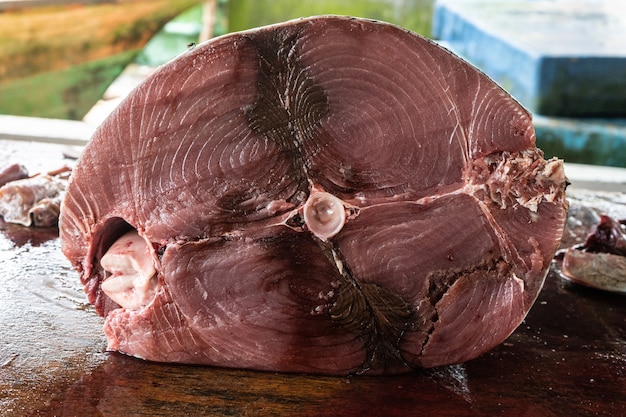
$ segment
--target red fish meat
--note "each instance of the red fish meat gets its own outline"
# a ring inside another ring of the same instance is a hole
[[[109,349],[150,360],[281,371],[331,374],[407,372],[413,368],[458,363],[476,357],[504,341],[522,321],[538,295],[561,237],[567,208],[562,160],[545,160],[537,147],[530,114],[484,74],[433,42],[399,27],[370,20],[330,16],[307,18],[220,37],[197,46],[160,68],[132,93],[98,129],[74,169],[62,208],[60,230],[64,252],[79,273],[90,300],[104,317]]]

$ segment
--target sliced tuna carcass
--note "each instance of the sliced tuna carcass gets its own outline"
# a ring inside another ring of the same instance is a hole
[[[109,349],[150,360],[281,371],[332,374],[400,372],[470,360],[499,344],[521,323],[539,293],[561,236],[566,215],[562,161],[545,159],[536,146],[530,114],[482,73],[429,40],[387,23],[344,17],[314,17],[224,36],[195,47],[159,69],[131,94],[98,129],[73,172],[60,215],[63,251],[78,271],[90,300],[105,319]]]

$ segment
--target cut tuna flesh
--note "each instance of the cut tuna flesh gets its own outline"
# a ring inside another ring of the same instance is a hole
[[[562,161],[545,159],[537,148],[530,114],[482,73],[429,40],[392,25],[369,20],[329,16],[303,19],[212,39],[192,49],[160,68],[132,93],[98,129],[74,169],[62,207],[60,231],[64,253],[79,273],[90,300],[104,317],[109,349],[149,360],[320,374],[395,373],[470,360],[499,344],[521,323],[539,293],[561,236],[566,215]],[[119,256],[120,237],[131,236],[143,248],[119,263],[144,265],[125,269],[117,286],[106,260]],[[134,301],[127,290],[138,290]]]
[[[4,167],[5,168],[0,169],[0,187],[12,181],[28,178],[29,177],[27,168],[22,165],[17,163],[13,163]]]
[[[626,293],[626,231],[622,224],[626,224],[626,220],[616,220],[607,215],[601,214],[599,222],[589,234],[583,244],[568,248],[564,251],[561,269],[561,275],[567,279],[582,285],[603,290]]]
[[[11,181],[0,187],[0,214],[6,222],[20,224],[25,226],[48,227],[57,225],[60,210],[60,206],[65,188],[66,181],[49,175],[42,174],[31,177]]]

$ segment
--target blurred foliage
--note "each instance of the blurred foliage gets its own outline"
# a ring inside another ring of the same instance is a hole
[[[165,25],[165,27],[154,36],[136,58],[135,62],[141,65],[156,66],[163,64],[186,50],[189,44],[198,42],[198,38],[202,29],[203,21],[204,5],[198,5],[187,10]],[[228,0],[218,0],[216,10],[216,14],[212,32],[214,36],[224,35],[228,31],[227,10]]]
[[[110,83],[119,75],[139,51],[132,50],[120,54],[78,65],[62,70],[44,73],[0,84],[0,114],[7,114],[78,120],[82,118],[85,114],[103,95]]]
[[[297,1],[289,0],[229,0],[228,18],[230,31],[237,31],[270,24],[301,17],[327,14],[346,15],[380,20],[396,24],[426,36],[430,36],[433,6],[434,0],[301,0]]]
[[[199,4],[202,0],[135,0],[122,3],[103,2],[91,5],[67,4],[28,7],[0,13],[0,113],[31,116],[79,119],[96,103],[108,86],[153,35],[170,20],[191,6]]]
[[[80,119],[98,100],[112,81],[138,53],[135,63],[158,66],[185,51],[189,43],[197,42],[202,23],[203,10],[199,0],[154,0],[131,2],[122,6],[105,3],[99,6],[70,8],[59,13],[60,9],[46,8],[0,14],[0,113],[71,119]],[[213,32],[215,36],[301,17],[325,14],[347,15],[382,20],[402,26],[426,36],[430,36],[432,12],[434,0],[298,0],[218,0],[218,5]],[[165,28],[157,33],[140,52],[136,46],[148,41],[148,37],[164,24]],[[171,16],[188,9],[170,22]],[[145,11],[150,9],[150,18],[146,17]]]

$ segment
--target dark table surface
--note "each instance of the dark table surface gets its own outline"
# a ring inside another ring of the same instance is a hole
[[[31,229],[0,222],[0,416],[395,416],[626,416],[626,296],[584,288],[565,281],[558,275],[558,264],[554,262],[543,289],[525,321],[504,343],[481,357],[463,364],[413,372],[405,375],[389,377],[325,377],[149,363],[104,351],[106,345],[102,328],[102,320],[88,304],[77,275],[62,256],[56,229]],[[626,199],[623,194],[577,190],[569,192],[571,211],[562,245],[567,246],[581,240],[600,212],[626,219]],[[0,141],[0,165],[23,157],[33,171],[53,169],[71,161],[62,158],[65,148],[55,145]]]

